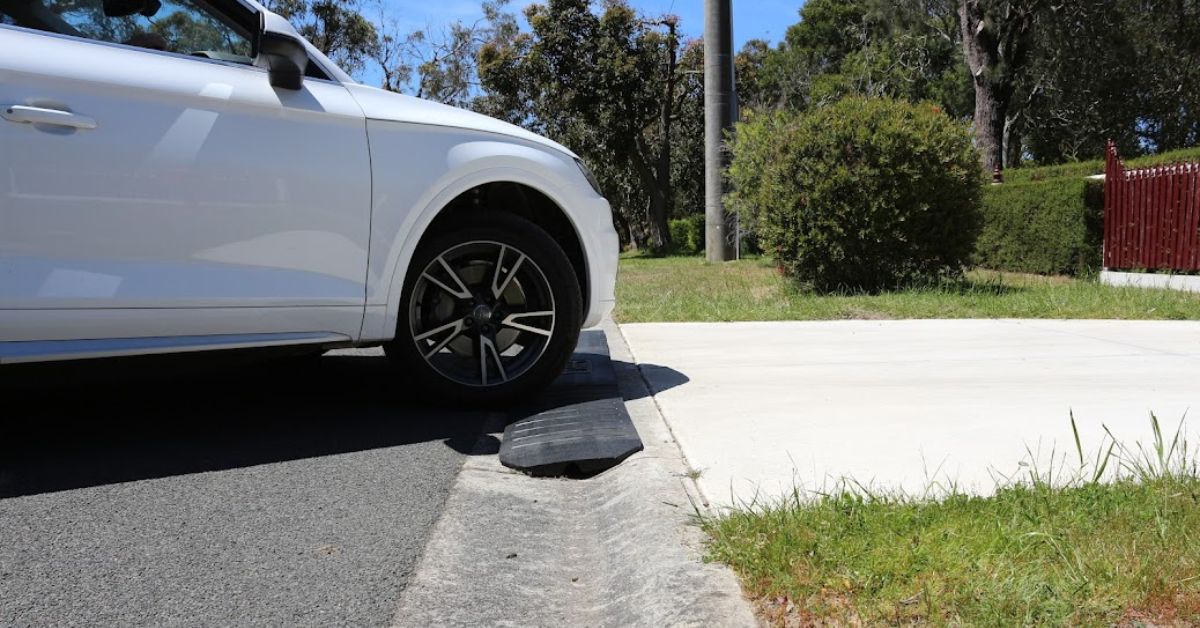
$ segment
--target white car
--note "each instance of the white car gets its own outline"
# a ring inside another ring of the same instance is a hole
[[[618,246],[609,206],[582,162],[567,149],[545,138],[491,118],[357,84],[282,19],[251,0],[0,0],[0,363],[285,346],[323,349],[381,345],[423,391],[450,402],[506,403],[536,391],[557,377],[571,354],[581,328],[596,324],[613,309]]]

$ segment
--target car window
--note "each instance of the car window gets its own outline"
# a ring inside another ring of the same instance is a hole
[[[0,20],[7,24],[96,40],[240,63],[252,63],[252,46],[249,34],[200,0],[0,0]]]

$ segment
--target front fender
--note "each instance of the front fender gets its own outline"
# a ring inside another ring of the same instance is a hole
[[[567,155],[558,156],[539,147],[513,141],[440,128],[433,130],[394,123],[372,123],[370,131],[374,180],[371,245],[367,284],[367,310],[361,337],[363,341],[389,340],[394,336],[399,313],[401,293],[406,272],[418,245],[433,221],[455,198],[480,185],[498,182],[512,182],[534,188],[562,207],[567,205],[567,190],[579,174]],[[577,232],[580,227],[567,212]]]

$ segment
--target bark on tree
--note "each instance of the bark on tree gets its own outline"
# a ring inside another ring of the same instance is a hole
[[[997,165],[1003,167],[1004,141],[1004,124],[1007,112],[1007,103],[1003,96],[1003,90],[982,76],[982,73],[975,73],[974,78],[976,99],[974,119],[976,140],[976,145],[981,154],[984,173],[991,173]]]
[[[667,48],[665,52],[666,74],[660,108],[660,119],[661,135],[659,139],[658,158],[654,164],[655,177],[661,190],[661,200],[657,207],[652,202],[651,213],[651,221],[661,242],[655,242],[659,246],[670,245],[670,234],[668,220],[674,196],[671,178],[672,148],[672,139],[671,132],[674,113],[678,43],[676,31],[678,23],[673,19],[667,19],[662,22],[668,29]],[[652,200],[657,196],[652,194]]]
[[[1004,134],[1004,154],[1003,167],[1007,168],[1019,164],[1023,153],[1022,144],[1024,138],[1019,125],[1021,115],[1019,112],[1017,115],[1006,119]],[[1014,107],[1010,106],[1010,110]]]
[[[667,218],[669,209],[670,193],[669,161],[665,178],[659,178],[655,167],[651,166],[646,157],[650,153],[649,146],[643,137],[639,135],[635,139],[635,146],[629,156],[630,163],[647,193],[650,201],[648,206],[650,239],[652,245],[660,249],[669,245],[669,230]]]
[[[659,23],[669,29],[665,53],[666,78],[664,82],[659,112],[660,134],[654,147],[640,135],[635,138],[635,143],[629,154],[629,161],[647,193],[649,197],[648,218],[651,244],[659,250],[670,245],[669,217],[674,196],[671,178],[672,148],[671,130],[675,115],[675,94],[677,83],[678,48],[677,23],[674,19],[667,19]]]
[[[991,173],[996,166],[1005,166],[1005,155],[1021,154],[1018,146],[1006,152],[1006,123],[1012,113],[1013,97],[1018,77],[1026,66],[1035,13],[1041,8],[1043,0],[958,0],[958,6],[964,55],[973,79],[975,90],[975,110],[976,144],[981,153],[985,173]]]

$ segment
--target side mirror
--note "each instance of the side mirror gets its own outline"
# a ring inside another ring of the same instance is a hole
[[[264,13],[258,41],[258,54],[254,62],[255,66],[267,68],[270,84],[274,87],[298,91],[301,87],[308,60],[308,53],[298,33],[281,16]]]

